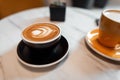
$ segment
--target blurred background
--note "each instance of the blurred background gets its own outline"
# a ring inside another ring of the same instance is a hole
[[[15,13],[21,11],[33,8],[40,7],[49,6],[50,3],[54,1],[61,1],[66,2],[67,6],[71,6],[81,8],[87,9],[95,13],[99,16],[100,15],[102,10],[107,9],[112,9],[110,8],[115,9],[120,9],[120,0],[0,0],[0,19],[4,18],[5,17]]]

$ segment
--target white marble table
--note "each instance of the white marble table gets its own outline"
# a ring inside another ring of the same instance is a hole
[[[78,8],[72,8],[68,7],[67,9],[66,16],[66,21],[64,22],[51,22],[49,19],[49,9],[48,7],[44,7],[42,8],[37,8],[21,12],[5,18],[0,21],[0,80],[120,80],[120,65],[116,64],[113,64],[117,62],[109,62],[105,59],[103,59],[98,56],[92,55],[97,53],[90,50],[86,45],[84,41],[84,38],[87,33],[93,29],[97,27],[94,21],[97,15],[87,10],[82,9]],[[67,58],[58,64],[45,68],[31,68],[24,65],[19,62],[16,56],[16,48],[21,39],[20,35],[22,30],[28,25],[37,22],[50,22],[55,24],[61,27],[62,33],[65,36],[69,43],[70,48],[69,55]]]

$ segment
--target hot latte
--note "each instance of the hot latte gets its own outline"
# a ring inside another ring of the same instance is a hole
[[[52,39],[58,36],[60,32],[60,29],[55,25],[48,23],[37,23],[39,24],[34,24],[26,28],[22,33],[25,39],[29,40],[30,41],[38,42],[47,41]]]

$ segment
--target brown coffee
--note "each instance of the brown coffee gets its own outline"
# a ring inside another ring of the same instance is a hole
[[[30,41],[40,42],[43,41],[47,41],[52,39],[56,37],[60,34],[60,29],[55,25],[48,23],[36,23],[38,24],[34,24],[26,28],[22,33],[24,37],[25,38]]]

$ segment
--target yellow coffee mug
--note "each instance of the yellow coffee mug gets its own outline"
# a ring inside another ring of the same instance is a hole
[[[118,45],[120,44],[120,10],[104,10],[102,13],[99,25],[99,32],[98,41],[103,45],[106,47],[109,47],[114,48]]]

